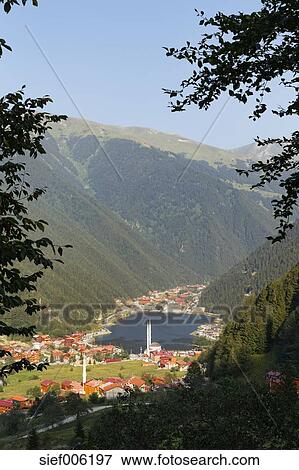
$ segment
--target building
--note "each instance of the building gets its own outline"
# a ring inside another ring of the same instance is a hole
[[[295,387],[297,393],[299,396],[299,378],[294,378],[293,381],[293,383]]]
[[[105,383],[113,383],[120,384],[122,385],[124,381],[122,378],[118,377],[109,377],[105,379]]]
[[[51,341],[51,339],[49,335],[34,335],[33,337],[36,342],[41,343],[47,342]]]
[[[10,398],[9,400],[0,400],[0,414],[6,413],[12,410],[14,406],[13,402]]]
[[[51,354],[53,361],[54,362],[62,362],[64,354],[63,353],[61,350],[54,349]]]
[[[71,337],[72,336],[67,336],[66,338],[65,336],[63,343],[65,347],[69,347],[69,348],[73,346],[73,345],[76,341],[75,338]]]
[[[9,399],[12,400],[14,406],[18,408],[19,409],[29,409],[32,405],[32,400],[26,397],[18,395],[14,396]]]
[[[161,345],[157,342],[152,342],[149,347],[150,354],[151,353],[160,352],[162,349]]]
[[[103,383],[99,380],[92,379],[85,383],[84,384],[84,392],[87,394],[97,393],[101,393],[100,389],[100,385]]]
[[[157,376],[152,378],[152,383],[155,389],[156,388],[163,388],[167,387],[166,380],[162,377]]]
[[[121,362],[121,358],[108,358],[103,361],[106,363],[114,363]]]
[[[61,390],[63,390],[65,392],[74,393],[82,395],[84,394],[84,388],[80,382],[69,380],[64,380],[61,384]]]
[[[56,382],[50,379],[49,380],[45,380],[40,383],[40,388],[42,393],[48,393],[53,387],[57,387],[58,386],[60,388],[59,384]]]
[[[118,384],[114,383],[105,383],[100,386],[100,389],[104,395],[106,399],[110,400],[111,399],[115,399],[122,395],[124,395],[126,392],[123,387]]]
[[[136,377],[131,377],[130,379],[126,381],[125,386],[131,389],[132,389],[136,388],[144,392],[147,391],[147,387],[145,382],[142,378],[138,377],[134,376]]]

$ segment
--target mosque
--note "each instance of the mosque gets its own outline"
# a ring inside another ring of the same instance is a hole
[[[152,324],[151,320],[147,320],[146,325],[146,348],[145,353],[149,356],[152,354],[150,353],[160,352],[162,348],[160,344],[157,342],[152,342]]]

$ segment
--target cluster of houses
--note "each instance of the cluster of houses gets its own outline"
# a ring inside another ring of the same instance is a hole
[[[180,286],[163,291],[149,291],[147,295],[142,296],[132,299],[123,300],[119,299],[116,300],[116,306],[118,309],[135,308],[140,308],[143,310],[150,310],[152,311],[157,310],[167,312],[186,312],[190,313],[192,312],[197,313],[197,309],[204,312],[204,308],[199,308],[198,304],[201,293],[207,286],[203,284],[196,284],[192,285]]]
[[[215,341],[218,340],[223,330],[224,326],[223,320],[220,318],[213,318],[213,320],[211,323],[205,324],[198,326],[196,331],[193,334],[194,336],[201,337],[205,338],[211,341]]]
[[[10,353],[10,360],[17,361],[24,358],[33,363],[45,361],[51,364],[67,364],[78,366],[90,364],[121,362],[124,358],[124,351],[112,344],[98,345],[94,343],[92,333],[77,332],[61,337],[54,338],[46,334],[39,334],[34,336],[31,342],[8,341],[0,346]],[[170,381],[161,376],[152,377],[145,372],[142,377],[135,376],[130,378],[112,377],[105,379],[93,379],[86,381],[64,380],[61,384],[47,378],[40,383],[40,391],[43,395],[54,389],[61,398],[72,392],[84,397],[94,394],[109,400],[124,394],[133,389],[146,392],[163,388],[182,386],[182,380],[174,378]],[[117,308],[132,306],[169,311],[176,308],[180,311],[187,311],[196,306],[201,292],[206,286],[199,284],[179,287],[162,292],[154,291],[149,292],[147,296],[143,296],[125,301],[116,300]],[[192,350],[188,352],[184,351],[180,352],[163,350],[159,344],[154,342],[149,345],[149,351],[137,355],[131,354],[128,359],[142,361],[143,367],[146,368],[154,365],[158,368],[174,371],[186,372],[191,362],[199,357],[200,351]],[[4,400],[0,400],[0,413],[6,413],[14,409],[28,409],[33,405],[33,399],[24,396],[16,395]],[[3,364],[7,361],[7,356],[0,359]]]
[[[102,397],[108,400],[112,400],[126,394],[131,391],[136,390],[145,393],[165,388],[176,388],[182,385],[182,381],[178,379],[169,382],[163,376],[151,376],[144,373],[144,379],[138,376],[134,376],[130,378],[110,377],[103,379],[93,379],[89,380],[84,383],[73,380],[65,380],[60,383],[51,379],[46,379],[40,382],[40,389],[42,396],[54,390],[62,400],[65,397],[70,393],[74,393],[78,395],[82,398],[87,398],[92,394],[98,397]],[[23,396],[17,395],[4,400],[0,400],[0,414],[9,413],[12,409],[27,410],[34,404],[34,399]]]
[[[105,379],[92,379],[87,381],[83,384],[79,382],[71,380],[65,380],[60,384],[52,380],[45,380],[41,382],[41,392],[45,394],[54,389],[62,395],[70,393],[76,393],[83,397],[87,397],[94,393],[99,397],[103,397],[109,400],[116,398],[127,393],[131,390],[138,390],[141,392],[148,392],[158,388],[166,388],[174,385],[169,383],[162,377],[150,377],[149,375],[147,381],[140,377],[136,376],[124,379],[125,378],[115,377],[109,377]]]
[[[19,395],[15,395],[15,396],[8,398],[10,399],[0,400],[0,414],[3,414],[8,412],[15,408],[16,409],[22,409],[20,410],[28,409],[32,406],[33,402],[34,401],[26,397]]]
[[[91,339],[89,335],[81,332],[77,332],[60,338],[53,338],[45,334],[34,335],[32,343],[23,343],[12,340],[3,347],[10,352],[13,360],[28,358],[32,362],[39,362],[46,359],[50,364],[70,364],[82,367],[86,378],[86,365],[100,362],[108,364],[115,362],[122,361],[122,351],[113,344],[99,345],[88,343]],[[112,377],[105,379],[92,379],[87,381],[83,374],[82,382],[71,380],[64,380],[61,384],[50,379],[45,379],[40,384],[40,391],[42,395],[54,390],[62,397],[69,393],[75,393],[83,397],[87,397],[93,393],[110,400],[126,393],[131,389],[137,389],[142,392],[148,392],[159,388],[174,387],[181,385],[181,381],[174,376],[170,383],[160,376],[152,377],[145,371],[144,378],[135,376],[130,378]],[[141,361],[144,368],[155,366],[159,368],[174,371],[186,372],[191,362],[199,357],[201,351],[173,351],[163,350],[159,343],[153,342],[150,346],[149,354],[130,355],[128,359]],[[16,395],[4,400],[0,400],[0,413],[6,413],[14,409],[27,409],[32,406],[33,400],[27,397]]]
[[[82,354],[86,355],[88,364],[93,364],[101,362],[116,362],[121,360],[121,349],[111,344],[103,345],[96,345],[89,342],[90,338],[89,335],[82,332],[78,332],[70,335],[66,335],[60,338],[53,338],[48,335],[43,334],[35,335],[31,343],[25,343],[18,341],[11,341],[2,348],[10,353],[13,360],[17,361],[23,358],[27,359],[34,364],[42,361],[46,361],[51,364],[55,363],[80,365],[82,361]],[[6,359],[5,357],[0,360],[3,364]]]
[[[144,367],[155,365],[162,369],[174,370],[182,372],[186,372],[193,361],[199,358],[201,354],[201,351],[192,350],[187,352],[188,351],[171,351],[162,349],[159,343],[153,342],[150,346],[150,355],[147,359],[143,364],[143,368]]]

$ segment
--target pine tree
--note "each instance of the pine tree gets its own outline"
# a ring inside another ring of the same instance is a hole
[[[81,421],[79,417],[77,417],[75,426],[75,430],[73,438],[71,440],[71,448],[74,449],[81,449],[85,448],[86,445],[85,440],[85,431]]]
[[[37,433],[36,432],[35,428],[32,428],[28,435],[27,443],[26,448],[28,450],[35,450],[39,448],[39,438]]]
[[[85,438],[85,432],[81,421],[78,417],[76,420],[75,437],[79,439],[84,440]]]

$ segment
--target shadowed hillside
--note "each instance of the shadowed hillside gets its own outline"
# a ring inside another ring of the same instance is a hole
[[[191,161],[182,154],[161,151],[161,140],[164,135],[165,147],[170,137],[158,132],[158,139],[155,145],[155,134],[151,134],[150,143],[157,146],[141,144],[140,139],[116,138],[116,134],[128,137],[127,129],[105,127],[90,123],[100,141],[78,120],[71,120],[65,124],[55,127],[49,144],[51,152],[56,152],[57,158],[98,201],[111,209],[125,219],[133,229],[152,242],[161,251],[197,273],[202,280],[222,274],[260,244],[272,229],[272,221],[269,209],[269,200],[260,194],[238,189],[230,182],[223,181],[228,178],[223,171],[211,166],[205,161]],[[214,152],[215,160],[218,150],[203,146],[201,152],[209,154]],[[147,130],[139,130],[139,134],[147,135]]]
[[[202,301],[203,305],[215,305],[224,304],[232,307],[244,303],[244,296],[253,293],[257,293],[269,282],[282,275],[296,264],[299,260],[299,223],[297,223],[294,228],[283,242],[274,244],[267,242],[246,258],[222,276],[211,283],[209,287],[203,292]]]

